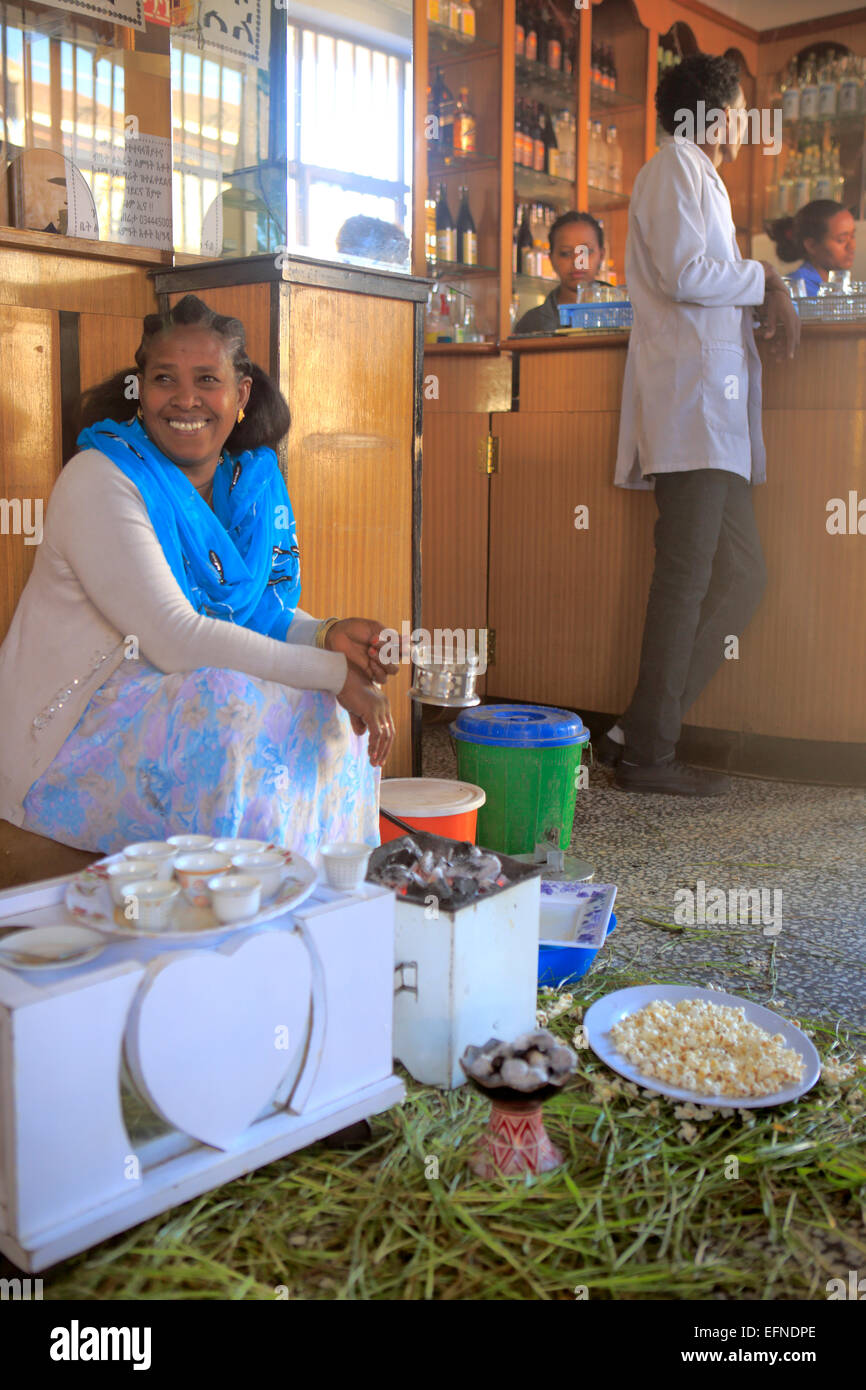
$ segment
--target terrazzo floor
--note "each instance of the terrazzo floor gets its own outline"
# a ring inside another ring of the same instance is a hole
[[[768,1004],[773,1000],[788,1017],[828,1017],[866,1028],[866,793],[861,789],[841,789],[735,778],[728,798],[694,801],[667,796],[626,794],[615,788],[611,769],[592,767],[588,786],[578,792],[571,852],[595,865],[594,882],[617,884],[616,930],[592,967],[596,971],[607,963],[631,968],[669,983],[713,984]],[[652,922],[674,923],[677,889],[695,889],[699,879],[710,889],[767,889],[765,923],[781,930],[769,936],[749,912],[730,924],[698,923],[673,932]],[[427,725],[423,734],[423,775],[456,779],[456,758],[446,726]],[[773,901],[779,909],[774,923],[769,918]]]

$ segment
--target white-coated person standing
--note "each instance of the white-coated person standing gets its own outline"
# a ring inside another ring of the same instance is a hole
[[[655,565],[648,601],[637,686],[627,712],[602,740],[601,759],[616,765],[616,783],[621,789],[696,797],[720,795],[728,789],[727,778],[685,766],[675,756],[683,718],[723,659],[725,638],[743,632],[764,592],[765,568],[752,505],[751,487],[765,480],[765,455],[761,427],[761,366],[754,340],[755,312],[778,354],[793,357],[799,340],[799,321],[782,279],[769,263],[743,259],[737,246],[729,196],[717,170],[738,155],[746,107],[736,64],[727,58],[695,53],[665,74],[655,100],[666,138],[636,178],[630,203],[625,275],[635,315],[626,366],[615,482],[622,487],[656,489]]]

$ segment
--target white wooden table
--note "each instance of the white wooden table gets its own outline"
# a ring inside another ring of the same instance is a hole
[[[295,912],[189,949],[150,940],[112,941],[99,957],[74,969],[22,973],[0,968],[0,1250],[23,1270],[35,1272],[210,1189],[403,1100],[405,1087],[392,1071],[392,1023],[394,976],[394,898],[390,891],[366,884],[355,895],[320,888]],[[8,922],[47,924],[71,920],[62,903],[71,876],[0,892],[0,926]],[[155,1136],[134,1141],[123,1114],[122,1086],[132,1083],[142,1112],[153,1120]]]

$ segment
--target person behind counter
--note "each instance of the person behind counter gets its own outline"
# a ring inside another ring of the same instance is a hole
[[[299,552],[292,509],[274,449],[289,429],[289,408],[273,381],[247,355],[243,326],[188,294],[168,314],[146,316],[135,366],[92,389],[84,397],[77,454],[63,468],[49,500],[43,540],[0,653],[0,816],[69,846],[112,853],[130,842],[184,833],[271,839],[312,859],[327,840],[378,842],[378,778],[394,736],[390,707],[379,683],[398,669],[379,660],[381,622],[364,618],[316,620],[297,607],[301,589]]]
[[[783,217],[767,225],[767,232],[776,245],[778,258],[786,263],[801,259],[802,264],[786,276],[790,280],[801,280],[807,297],[816,297],[821,286],[827,283],[830,271],[844,272],[852,269],[855,253],[856,225],[852,212],[841,204],[830,200],[815,200],[801,207],[794,217]]]
[[[552,225],[549,238],[551,263],[560,283],[547,297],[543,303],[522,316],[513,329],[515,335],[542,332],[554,332],[560,328],[558,305],[578,303],[578,291],[594,284],[605,285],[609,283],[596,278],[604,255],[604,234],[600,223],[588,213],[569,211],[558,218]]]

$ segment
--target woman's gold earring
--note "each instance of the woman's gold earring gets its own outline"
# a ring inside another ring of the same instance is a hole
[[[138,420],[143,422],[144,418],[140,406],[137,408],[136,415]]]
[[[242,423],[245,417],[245,412],[241,407],[238,412],[237,419],[238,424]]]

